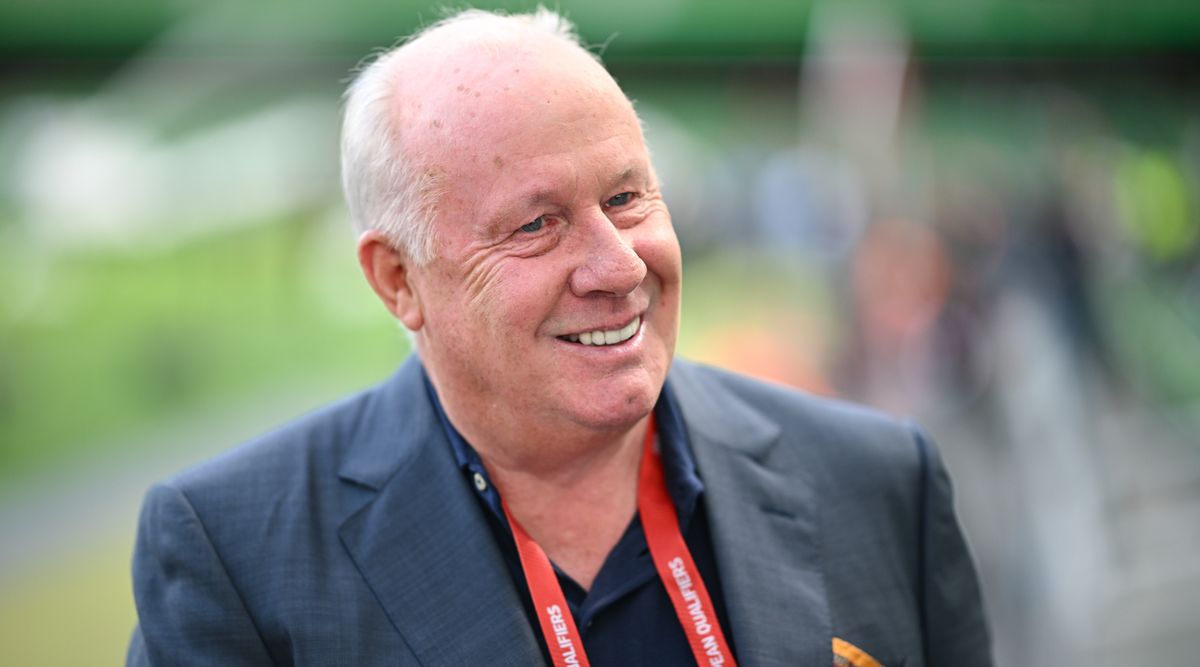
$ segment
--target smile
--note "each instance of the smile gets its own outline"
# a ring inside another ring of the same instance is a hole
[[[584,345],[601,346],[618,344],[630,339],[634,336],[641,324],[641,319],[640,315],[633,319],[630,323],[619,329],[605,331],[599,330],[577,334],[570,334],[559,337],[560,339]]]

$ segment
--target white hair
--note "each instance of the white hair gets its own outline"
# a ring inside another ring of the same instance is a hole
[[[401,134],[404,130],[394,120],[399,73],[398,57],[408,44],[429,34],[452,28],[469,28],[471,37],[482,45],[509,41],[515,31],[533,28],[574,46],[599,62],[599,58],[583,45],[572,23],[554,11],[539,7],[531,13],[508,15],[470,8],[452,15],[415,33],[396,47],[384,52],[362,70],[346,91],[341,140],[342,183],[351,218],[358,233],[371,229],[379,230],[394,247],[406,253],[410,260],[420,265],[430,261],[436,254],[432,225],[436,205],[441,192],[441,174],[431,171],[403,150]]]

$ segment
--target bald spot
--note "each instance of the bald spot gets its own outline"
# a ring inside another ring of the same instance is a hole
[[[574,107],[611,108],[614,103],[624,108],[633,124],[637,120],[631,104],[606,70],[579,47],[536,28],[514,24],[501,33],[471,23],[443,26],[402,47],[395,55],[394,72],[397,87],[394,110],[403,150],[426,169],[444,173],[447,163],[468,164],[500,171],[508,159],[487,139],[520,134],[532,124],[560,123],[569,120],[555,115],[565,107]],[[464,172],[450,177],[473,176]]]

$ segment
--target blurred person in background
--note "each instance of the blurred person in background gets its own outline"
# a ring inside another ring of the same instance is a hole
[[[918,428],[866,411],[674,358],[682,283],[680,251],[633,106],[564,19],[546,10],[508,17],[469,9],[421,32],[365,69],[348,92],[343,131],[344,188],[359,230],[358,255],[365,276],[388,310],[412,333],[417,351],[389,381],[155,486],[145,499],[134,558],[134,587],[140,622],[128,651],[130,665],[354,664],[839,665],[990,665],[989,643],[976,576],[952,508],[949,480],[934,447]]]

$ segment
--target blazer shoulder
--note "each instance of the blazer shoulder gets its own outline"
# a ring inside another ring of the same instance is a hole
[[[890,415],[869,407],[839,399],[814,395],[795,388],[769,382],[727,370],[683,360],[676,360],[672,370],[674,386],[693,403],[702,403],[704,407],[693,412],[715,414],[731,410],[752,411],[777,424],[781,432],[780,441],[783,446],[803,450],[806,459],[817,461],[830,472],[863,475],[877,470],[891,476],[897,473],[918,474],[926,456],[927,438],[913,421]]]

